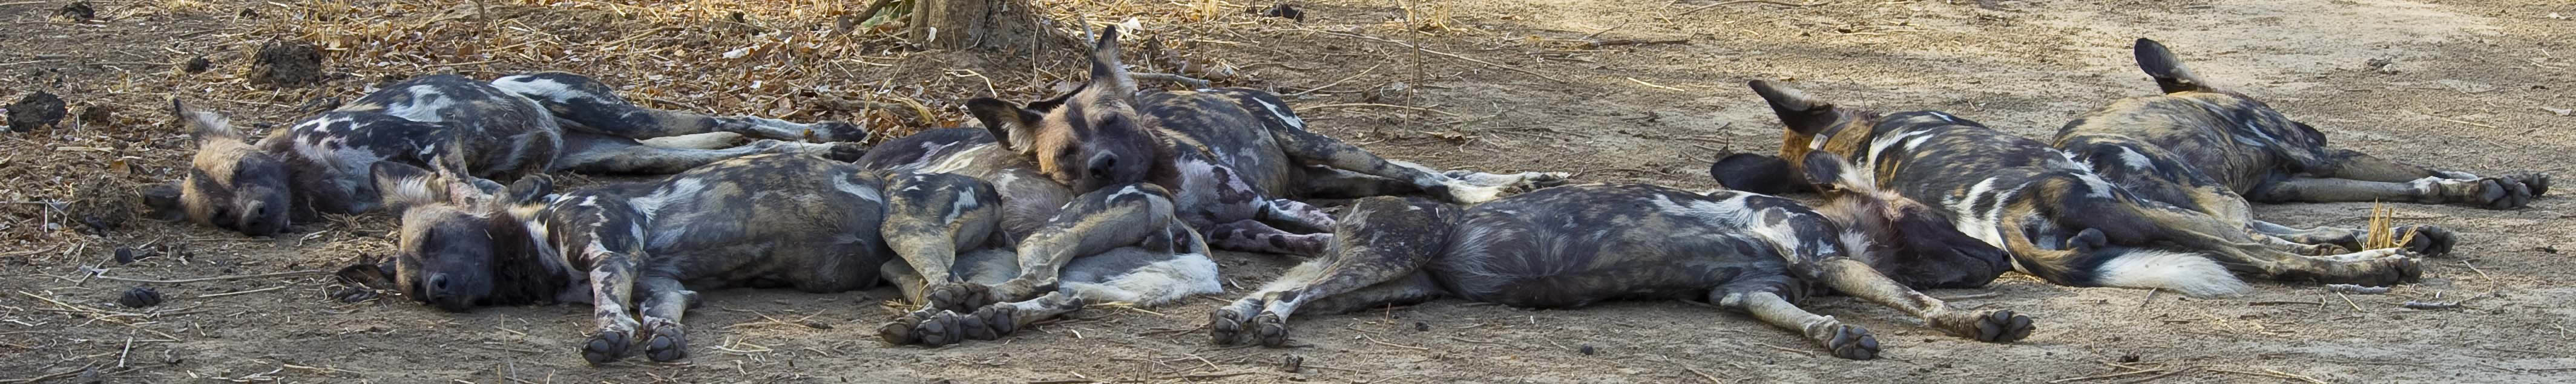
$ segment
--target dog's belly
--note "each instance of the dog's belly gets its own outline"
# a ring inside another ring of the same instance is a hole
[[[1622,298],[1698,298],[1720,285],[1746,275],[1771,275],[1785,271],[1786,260],[1773,245],[1746,230],[1742,220],[1756,217],[1740,198],[1719,199],[1661,187],[1638,185],[1586,185],[1545,189],[1476,206],[1457,223],[1445,254],[1427,267],[1454,294],[1469,299],[1523,307],[1569,307]]]

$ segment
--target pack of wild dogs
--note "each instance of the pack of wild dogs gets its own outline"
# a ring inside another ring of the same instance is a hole
[[[2370,250],[2362,228],[2293,228],[2253,218],[2249,203],[2392,201],[2518,209],[2548,190],[2546,174],[2481,175],[2410,165],[2328,145],[2324,132],[2192,74],[2165,46],[2140,38],[2133,54],[2163,93],[2114,101],[2068,122],[2051,141],[2031,140],[1940,111],[1878,113],[1768,82],[1749,83],[1786,129],[1777,154],[1729,154],[1710,166],[1720,190],[1699,192],[1648,184],[1571,183],[1563,173],[1448,170],[1384,158],[1311,130],[1276,94],[1254,89],[1143,90],[1119,62],[1118,31],[1110,29],[1090,48],[1088,80],[1068,93],[1025,103],[976,97],[965,104],[982,127],[935,129],[862,147],[869,130],[852,124],[704,115],[639,107],[581,74],[535,73],[481,81],[446,74],[409,79],[251,143],[218,115],[173,102],[178,121],[194,129],[197,149],[188,177],[147,201],[196,222],[256,236],[276,235],[322,215],[391,210],[400,220],[397,253],[342,268],[339,278],[366,287],[342,300],[397,296],[451,311],[543,303],[589,303],[596,322],[580,354],[599,364],[640,353],[653,361],[685,360],[689,351],[683,317],[707,289],[754,286],[838,293],[891,284],[910,307],[877,330],[892,345],[936,345],[995,339],[1100,302],[1151,306],[1224,291],[1212,249],[1312,258],[1208,315],[1213,343],[1287,345],[1289,317],[1453,298],[1532,308],[1569,308],[1617,298],[1701,300],[1792,331],[1842,359],[1872,359],[1882,347],[1868,330],[1796,307],[1811,294],[1838,293],[1894,308],[1943,333],[1988,342],[2014,342],[2032,334],[2033,318],[2013,311],[1955,309],[1919,289],[1980,287],[2011,270],[2064,286],[2145,288],[2216,297],[2249,290],[2240,275],[2293,283],[2404,284],[2420,278],[2422,260],[2451,251],[2456,235],[2435,226],[2404,226],[2404,242]],[[549,172],[669,175],[656,180],[556,191]],[[1822,196],[1814,206],[1775,194]]]

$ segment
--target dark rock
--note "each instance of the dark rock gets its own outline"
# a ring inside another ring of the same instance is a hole
[[[191,74],[204,72],[211,67],[211,61],[204,57],[197,57],[191,59],[185,63],[182,68],[183,71]]]
[[[36,91],[25,96],[20,100],[8,106],[6,120],[11,131],[18,132],[26,132],[41,127],[49,127],[63,119],[67,114],[67,108],[62,99],[48,92]]]
[[[1584,355],[1594,355],[1597,351],[1595,347],[1588,344],[1579,346],[1578,352]]]
[[[1256,11],[1260,16],[1269,17],[1275,17],[1291,19],[1301,23],[1305,21],[1303,12],[1290,4],[1282,3],[1266,9]]]
[[[76,21],[86,21],[96,19],[96,9],[88,2],[82,1],[80,2],[75,2],[62,6],[55,11],[55,16]]]
[[[133,308],[142,308],[156,306],[163,302],[163,296],[154,289],[146,287],[135,287],[124,292],[118,302],[122,305]]]

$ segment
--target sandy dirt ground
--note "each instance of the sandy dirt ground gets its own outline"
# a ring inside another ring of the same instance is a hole
[[[588,309],[565,306],[507,307],[456,315],[405,302],[336,303],[326,275],[172,283],[85,278],[85,266],[105,266],[107,278],[163,280],[330,269],[389,249],[389,214],[361,215],[306,225],[281,239],[256,239],[182,224],[114,219],[119,193],[184,172],[188,140],[160,108],[171,96],[202,100],[247,126],[290,122],[305,99],[354,96],[379,79],[449,71],[487,78],[514,71],[569,68],[593,73],[661,106],[818,119],[862,119],[890,133],[960,120],[959,102],[981,93],[1026,98],[1079,69],[1070,50],[1021,59],[911,50],[871,32],[824,37],[859,1],[489,1],[462,6],[412,1],[95,0],[88,21],[56,16],[65,1],[0,1],[0,102],[39,90],[62,96],[77,116],[60,127],[0,137],[0,382],[615,383],[1435,382],[1588,383],[1603,382],[2576,383],[2576,290],[2562,280],[2576,263],[2558,250],[2576,238],[2569,199],[2549,196],[2519,211],[2394,204],[2399,222],[2449,226],[2463,241],[2453,256],[2432,260],[2423,283],[2378,296],[2338,296],[2309,286],[2266,283],[2244,298],[2195,299],[2123,289],[2054,287],[2016,273],[1985,289],[1936,291],[1964,308],[2010,308],[2036,317],[2040,329],[2024,342],[1996,345],[1939,335],[1886,308],[1841,297],[1814,298],[1807,307],[1875,330],[1886,349],[1879,361],[1845,361],[1744,316],[1683,302],[1618,302],[1576,310],[1527,310],[1451,301],[1341,315],[1304,315],[1294,323],[1295,348],[1214,348],[1202,327],[1207,311],[1297,262],[1281,255],[1221,254],[1230,293],[1149,309],[1098,308],[1008,339],[929,349],[885,346],[873,337],[891,289],[829,295],[749,290],[712,291],[690,317],[694,358],[684,364],[586,365],[578,355]],[[2565,177],[2575,154],[2575,5],[2561,0],[2186,0],[1908,1],[1735,2],[1689,1],[1297,1],[1303,23],[1244,13],[1274,2],[1048,0],[1041,5],[1100,24],[1135,18],[1179,60],[1236,70],[1220,83],[1306,93],[1291,101],[1319,129],[1387,156],[1449,167],[1577,172],[1580,179],[1709,187],[1706,164],[1727,151],[1767,151],[1777,144],[1778,123],[1742,83],[1751,79],[1789,80],[1820,96],[1885,110],[1937,109],[2034,137],[2101,103],[2155,91],[2129,62],[2128,42],[2150,36],[2176,48],[2200,74],[2323,129],[2335,143],[2388,157],[2472,171],[2543,170]],[[280,89],[243,83],[244,52],[271,38],[322,42],[333,78],[320,86]],[[2259,218],[2296,226],[2363,226],[2370,204],[2262,205]],[[152,310],[115,307],[116,297],[133,286],[154,287],[169,299]],[[2399,303],[2479,297],[2458,310],[2408,310]],[[156,255],[128,265],[108,261],[119,247]],[[862,106],[919,104],[928,117]],[[211,70],[192,74],[180,63],[210,57]],[[1591,41],[1687,41],[1592,46]]]

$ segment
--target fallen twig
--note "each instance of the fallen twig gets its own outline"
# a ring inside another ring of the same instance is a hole
[[[2268,369],[2262,372],[2239,371],[2213,368],[2209,371],[2272,377],[2277,378],[2297,380],[2311,383],[2322,384],[2327,384],[2324,381],[2304,376],[2288,374],[2276,370]]]
[[[2371,295],[2384,294],[2390,291],[2390,287],[2369,287],[2351,284],[2326,284],[2325,289],[2330,292]]]
[[[2154,368],[2152,369],[2138,370],[2100,375],[2069,378],[2054,380],[2048,383],[2060,383],[2076,381],[2099,379],[2119,377],[2158,372],[2164,371],[2166,368]]]
[[[1598,40],[1587,42],[1583,47],[1590,48],[1596,48],[1610,46],[1637,45],[1676,44],[1690,44],[1691,40],[1687,39],[1672,39],[1652,40],[1630,39],[1613,39],[1611,40]]]
[[[1756,4],[1763,4],[1790,7],[1808,7],[1825,4],[1823,2],[1800,4],[1763,0],[1736,0],[1717,3],[1699,7],[1677,13],[1671,16],[1677,17],[1721,6],[1730,5],[1751,3]]]
[[[1192,88],[1206,88],[1212,83],[1208,80],[1193,78],[1177,74],[1165,73],[1131,73],[1130,75],[1133,79],[1140,80],[1150,80],[1167,81],[1181,83]]]

